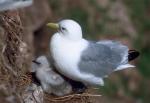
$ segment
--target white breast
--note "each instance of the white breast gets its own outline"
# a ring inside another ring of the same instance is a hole
[[[65,38],[57,33],[52,37],[51,41],[50,46],[51,44],[51,50],[52,56],[55,62],[57,67],[58,67],[57,70],[66,76],[67,76],[72,79],[76,79],[75,80],[79,77],[80,77],[80,71],[79,73],[78,68],[77,66],[80,59],[80,56],[82,52],[87,46],[88,45],[87,41],[86,41],[82,39],[79,41],[72,41]]]

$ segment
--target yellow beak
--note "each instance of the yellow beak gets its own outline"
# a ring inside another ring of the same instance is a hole
[[[58,29],[59,27],[60,26],[56,23],[48,23],[47,26],[54,29]]]

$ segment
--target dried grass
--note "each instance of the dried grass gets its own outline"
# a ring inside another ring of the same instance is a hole
[[[91,100],[90,99],[94,97],[99,97],[102,95],[97,95],[86,93],[82,93],[84,94],[72,94],[65,96],[60,97],[56,97],[48,95],[45,95],[45,101],[48,101],[45,103],[61,103],[59,102],[64,103],[90,103]]]
[[[21,75],[24,75],[25,72],[24,72],[26,68],[23,68],[23,65],[24,63],[22,59],[23,59],[23,55],[19,48],[22,43],[22,35],[23,37],[22,29],[23,31],[21,23],[20,18],[17,11],[6,11],[8,12],[4,12],[0,13],[0,50],[0,90],[1,94],[3,94],[6,99],[3,99],[7,101],[8,103],[7,98],[13,96],[14,96],[14,100],[15,102],[19,102],[20,101],[20,97],[19,95],[20,91],[18,91],[17,85],[16,80],[17,82]],[[4,87],[6,88],[3,88]]]

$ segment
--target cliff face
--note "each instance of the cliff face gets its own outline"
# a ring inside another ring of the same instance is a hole
[[[0,12],[0,101],[4,103],[18,103],[23,102],[22,98],[21,96],[25,89],[28,84],[28,82],[26,79],[26,73],[30,68],[31,61],[33,56],[33,50],[34,52],[33,45],[33,36],[34,32],[44,25],[47,19],[50,15],[50,11],[49,11],[47,2],[45,0],[41,0],[43,1],[41,3],[40,0],[36,0],[36,2],[32,6],[25,8],[9,11],[11,10]]]
[[[18,11],[8,11],[6,12],[1,12],[0,15],[0,40],[0,79],[0,90],[1,94],[0,99],[5,102],[14,101],[20,101],[19,93],[19,89],[17,89],[17,81],[19,77],[25,73],[26,69],[26,64],[28,63],[24,58],[24,49],[26,49],[25,43],[22,41],[23,35],[23,31],[22,26],[19,15],[18,16]]]

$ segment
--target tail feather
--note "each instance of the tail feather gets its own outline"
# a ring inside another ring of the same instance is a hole
[[[122,70],[128,68],[132,68],[136,66],[129,64],[124,64],[126,65],[121,65],[116,68],[115,71],[117,71]]]
[[[128,53],[128,61],[131,61],[138,57],[140,54],[138,51],[134,50],[129,50]],[[128,68],[132,68],[136,66],[129,64],[123,64],[119,66],[113,71],[117,71],[122,70]]]
[[[138,57],[140,54],[138,51],[134,50],[129,50],[128,55],[128,61],[131,61]]]

